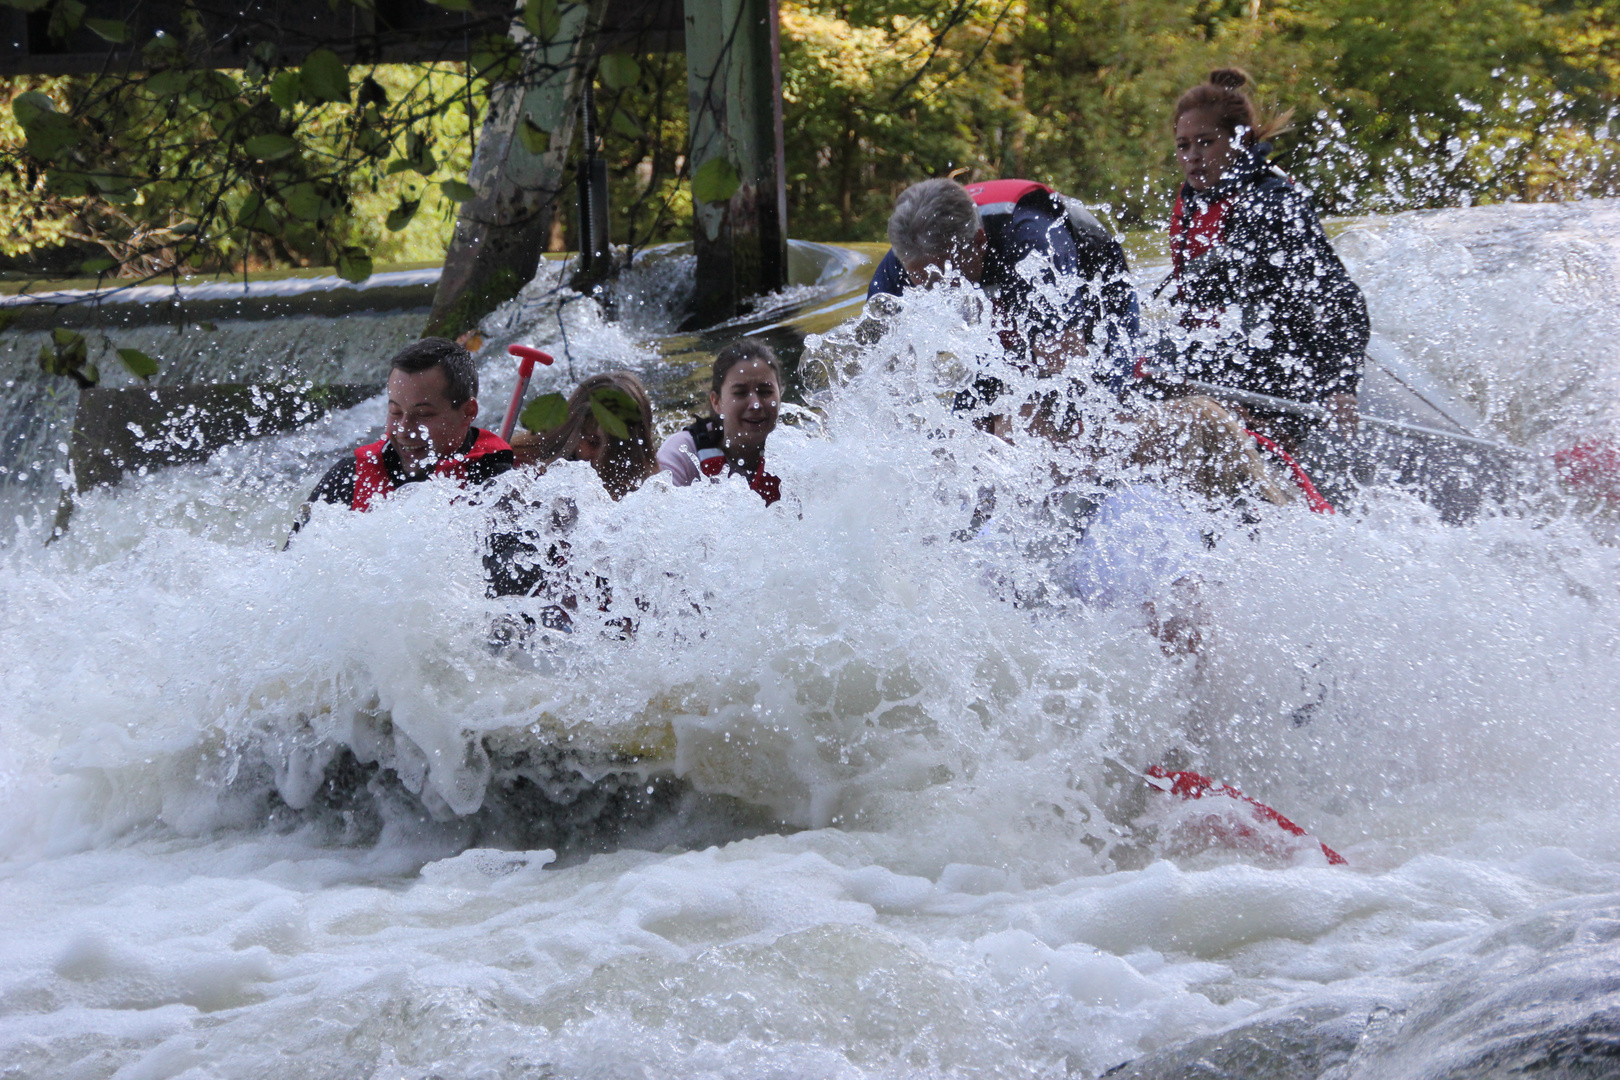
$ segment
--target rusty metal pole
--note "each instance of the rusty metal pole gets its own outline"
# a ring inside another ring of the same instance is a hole
[[[716,158],[729,162],[738,181],[735,191],[724,201],[704,202],[694,198],[694,237],[698,276],[695,308],[688,325],[698,327],[733,317],[747,298],[777,290],[787,283],[786,203],[777,0],[684,0],[692,176]]]
[[[549,41],[535,43],[519,21],[513,25],[512,36],[527,47],[534,43],[520,78],[493,93],[468,180],[478,196],[462,204],[424,335],[454,337],[474,328],[482,317],[513,296],[533,278],[548,237],[571,141],[584,80],[590,77],[607,0],[561,6],[559,29]]]

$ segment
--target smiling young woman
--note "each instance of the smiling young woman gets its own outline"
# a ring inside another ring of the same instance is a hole
[[[727,346],[715,358],[709,400],[712,413],[665,440],[658,453],[658,463],[678,487],[692,484],[699,476],[717,476],[727,473],[743,475],[769,505],[780,498],[780,480],[764,470],[765,441],[776,426],[783,389],[779,360],[771,347],[755,339],[742,339]]]

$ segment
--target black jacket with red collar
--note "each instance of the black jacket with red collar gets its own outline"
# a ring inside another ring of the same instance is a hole
[[[307,501],[336,503],[358,510],[367,510],[371,503],[384,497],[398,487],[434,476],[449,476],[465,484],[477,486],[513,468],[514,457],[510,446],[495,433],[475,427],[470,429],[458,452],[438,462],[429,474],[409,475],[391,442],[386,439],[360,447],[329,470],[311,493]]]
[[[1186,331],[1215,330],[1214,340],[1201,332],[1178,344],[1175,367],[1185,377],[1296,400],[1318,402],[1338,392],[1356,393],[1370,331],[1364,296],[1333,249],[1305,194],[1265,159],[1271,147],[1263,143],[1237,157],[1233,173],[1205,192],[1184,184],[1175,203],[1170,229],[1172,302]]]

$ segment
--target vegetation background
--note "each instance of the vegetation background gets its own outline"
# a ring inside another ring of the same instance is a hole
[[[1168,117],[1176,96],[1217,66],[1246,67],[1266,109],[1294,109],[1294,129],[1278,143],[1278,163],[1312,188],[1323,213],[1344,214],[1515,200],[1566,199],[1620,193],[1620,0],[781,0],[781,26],[790,234],[813,240],[879,240],[895,193],[925,176],[1030,176],[1110,210],[1127,227],[1163,221],[1176,185]],[[184,41],[149,42],[150,71],[137,79],[15,78],[0,86],[0,265],[13,273],[122,277],[334,264],[360,278],[376,263],[439,260],[448,242],[491,82],[511,73],[514,59],[497,38],[470,62],[335,69],[323,60],[283,69],[272,55],[244,71],[214,72],[186,66]],[[681,54],[641,54],[606,66],[599,92],[616,242],[638,246],[687,237],[692,213],[686,167],[686,82]],[[571,247],[574,224],[565,199],[553,231],[553,248]],[[528,0],[531,26],[555,19],[555,0]],[[73,0],[0,0],[16,6],[53,4],[71,20]]]

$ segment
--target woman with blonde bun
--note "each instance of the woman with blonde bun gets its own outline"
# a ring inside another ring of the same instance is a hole
[[[1174,110],[1175,152],[1184,176],[1170,222],[1171,275],[1165,281],[1183,333],[1160,341],[1159,364],[1187,378],[1327,407],[1337,425],[1351,427],[1370,325],[1363,295],[1334,251],[1304,191],[1268,160],[1272,137],[1286,130],[1292,112],[1261,119],[1244,89],[1250,78],[1240,69],[1224,67],[1181,95]],[[1296,449],[1316,423],[1291,413],[1250,408],[1256,428],[1289,450]]]

